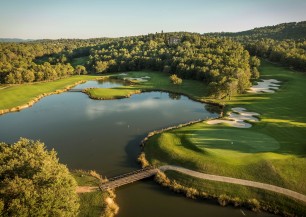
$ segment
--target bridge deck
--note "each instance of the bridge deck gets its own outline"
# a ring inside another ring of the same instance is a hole
[[[68,92],[83,92],[83,89],[69,89]]]
[[[99,186],[101,190],[112,189],[114,189],[123,185],[135,182],[135,181],[142,180],[142,179],[150,177],[154,175],[158,172],[158,169],[149,167],[151,168],[147,168],[131,172],[126,174],[111,178],[108,182],[100,184],[100,186]]]

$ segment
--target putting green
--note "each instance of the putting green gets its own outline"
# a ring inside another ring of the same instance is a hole
[[[271,152],[276,150],[280,148],[278,141],[271,137],[267,135],[260,133],[244,129],[233,129],[225,128],[223,129],[207,129],[194,131],[191,135],[187,137],[191,143],[196,145],[198,148],[205,149],[219,149],[235,151],[245,153]]]

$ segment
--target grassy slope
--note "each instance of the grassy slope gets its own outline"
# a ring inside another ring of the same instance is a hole
[[[283,81],[280,91],[274,94],[262,94],[258,95],[250,94],[241,95],[236,97],[231,102],[223,102],[231,107],[240,106],[261,114],[261,121],[249,129],[240,129],[231,127],[224,125],[209,125],[205,123],[201,123],[168,132],[155,136],[149,140],[145,147],[145,151],[148,159],[155,164],[174,164],[209,173],[247,179],[269,183],[288,188],[306,194],[306,173],[303,172],[306,165],[306,145],[305,141],[306,129],[306,104],[305,100],[306,90],[303,85],[306,83],[306,75],[293,72],[285,68],[275,66],[268,63],[264,63],[261,70],[262,74],[262,78],[274,78]],[[244,197],[242,191],[237,190],[236,185],[235,188],[227,188],[227,193]],[[194,181],[193,178],[185,177],[185,183],[194,186],[194,182],[199,184],[204,181]],[[220,183],[212,183],[210,188],[213,192],[220,188]],[[258,194],[249,191],[247,195],[251,197],[258,197]],[[260,198],[264,199],[264,194],[260,194]],[[178,179],[182,180],[179,175],[175,176]]]
[[[103,212],[104,202],[103,204],[104,199],[107,195],[107,194],[100,191],[96,191],[96,192],[85,193],[79,194],[80,204],[79,212],[78,217],[93,216],[97,216],[97,217],[101,216],[102,210]],[[90,175],[86,172],[80,171],[75,171],[72,173],[77,182],[79,186],[98,186],[100,181],[96,178]]]
[[[78,65],[85,65],[86,63],[89,59],[89,57],[87,56],[83,57],[74,58],[71,62],[71,64],[74,68],[75,67]]]
[[[198,81],[188,80],[184,80],[182,85],[175,85],[170,82],[168,74],[160,72],[141,71],[137,72],[128,72],[128,76],[121,76],[124,77],[136,77],[136,78],[145,76],[149,76],[151,78],[146,82],[133,83],[134,85],[120,87],[108,89],[91,89],[87,91],[89,95],[94,98],[121,98],[136,92],[140,90],[159,90],[185,94],[197,100],[204,100],[206,96],[207,90],[207,86],[202,83]]]
[[[8,109],[25,104],[27,103],[41,94],[53,92],[59,89],[63,89],[68,86],[72,85],[78,81],[95,79],[98,76],[93,76],[87,75],[89,76],[80,75],[82,76],[74,76],[50,82],[43,82],[31,84],[14,85],[4,89],[0,89],[0,110],[4,109]]]

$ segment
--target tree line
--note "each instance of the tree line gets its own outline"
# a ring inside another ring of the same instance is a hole
[[[234,40],[242,43],[251,55],[255,55],[259,57],[267,59],[271,61],[280,63],[298,70],[306,72],[306,21],[301,22],[297,22],[279,24],[279,25],[263,27],[241,32],[233,33],[213,33],[207,35],[213,36],[230,38]]]
[[[122,38],[102,45],[90,50],[89,60],[87,66],[90,70],[96,73],[119,72],[149,69],[177,75],[181,78],[199,80],[211,86],[212,94],[220,98],[228,96],[237,93],[243,93],[250,85],[250,79],[258,77],[259,73],[257,69],[260,63],[256,57],[251,58],[249,54],[240,43],[230,39],[203,36],[199,34],[191,33],[157,33],[144,36]],[[178,38],[178,43],[171,43],[171,38]]]
[[[91,46],[92,47],[108,39],[100,38],[102,39],[97,39],[81,40],[75,39],[67,40],[69,39],[51,40],[42,40],[25,43],[0,43],[0,83],[13,84],[18,84],[37,81],[49,81],[77,74],[86,74],[87,72],[83,66],[79,66],[73,67],[69,61],[74,57],[88,53]]]
[[[133,37],[127,37],[112,39],[103,38],[99,39],[77,40],[67,40],[63,39],[57,40],[45,40],[26,43],[0,43],[0,79],[1,83],[15,84],[37,81],[53,80],[77,74],[86,74],[88,71],[94,73],[119,72],[150,69],[149,70],[161,71],[171,74],[175,74],[184,79],[196,79],[211,86],[211,94],[220,98],[243,92],[250,86],[250,79],[259,77],[259,73],[257,69],[260,63],[256,57],[251,58],[248,51],[238,42],[229,38],[225,38],[206,36],[194,33],[178,32],[180,33],[159,33]],[[84,64],[86,67],[79,65],[73,67],[71,64],[75,58],[87,56],[88,61]]]

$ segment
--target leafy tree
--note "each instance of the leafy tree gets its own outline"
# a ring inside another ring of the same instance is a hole
[[[101,73],[106,72],[106,71],[108,68],[108,62],[104,61],[97,61],[95,66],[95,70],[97,73]]]
[[[44,144],[40,142],[22,138],[14,144],[10,145],[0,142],[0,213],[4,216],[16,216],[20,217],[33,216],[76,216],[78,212],[78,197],[76,193],[76,183],[66,167],[59,163],[55,150],[47,151]]]
[[[175,74],[174,74],[170,76],[170,79],[172,83],[178,85],[182,84],[182,79],[180,78]]]
[[[77,65],[75,69],[74,73],[79,75],[82,74],[87,74],[87,71],[85,67],[81,65]]]

